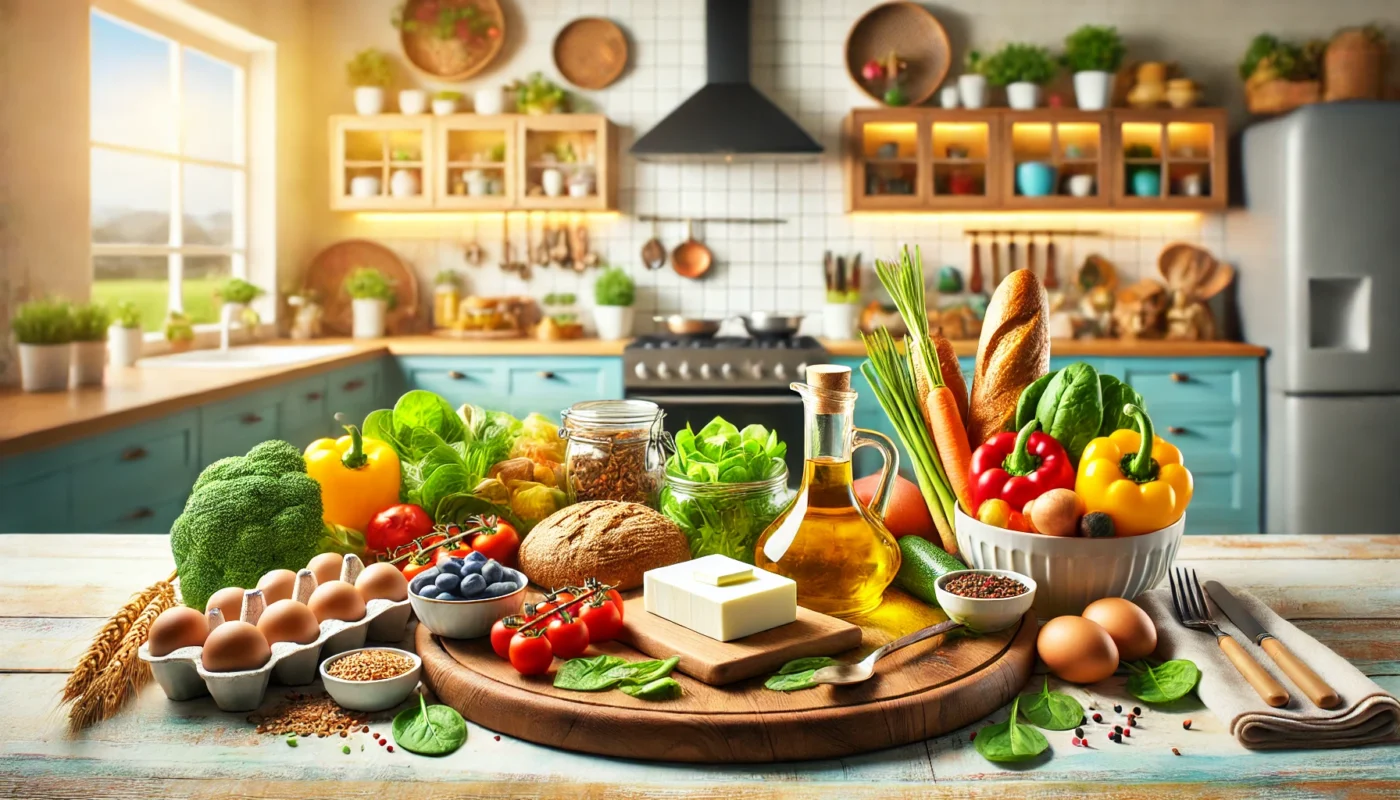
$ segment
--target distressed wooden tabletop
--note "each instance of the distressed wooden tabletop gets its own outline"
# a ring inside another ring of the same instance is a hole
[[[152,683],[124,713],[71,739],[55,699],[71,665],[101,624],[134,591],[166,576],[172,567],[165,537],[132,535],[45,536],[0,535],[0,797],[245,797],[430,798],[643,797],[740,799],[778,797],[1219,797],[1267,796],[1275,798],[1400,796],[1400,746],[1264,753],[1246,751],[1223,732],[1221,723],[1199,704],[1144,714],[1141,727],[1120,746],[1105,740],[1088,749],[1069,746],[1070,733],[1047,732],[1052,754],[1025,767],[1001,767],[979,757],[968,739],[973,726],[926,742],[840,760],[766,765],[703,766],[633,762],[585,756],[528,744],[470,724],[468,744],[449,757],[434,759],[384,751],[367,736],[307,741],[292,749],[279,736],[257,736],[243,714],[222,714],[207,699],[173,704]],[[1178,559],[1208,577],[1249,590],[1396,694],[1400,691],[1400,536],[1187,537]],[[1104,708],[1131,700],[1118,677],[1089,688],[1054,686]],[[283,691],[273,686],[264,709],[274,705]],[[371,726],[387,733],[387,720]]]

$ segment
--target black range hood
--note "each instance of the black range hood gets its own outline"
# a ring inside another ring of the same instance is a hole
[[[706,0],[706,21],[707,83],[632,145],[630,152],[641,160],[694,161],[774,160],[813,159],[822,152],[822,146],[750,82],[750,0]]]

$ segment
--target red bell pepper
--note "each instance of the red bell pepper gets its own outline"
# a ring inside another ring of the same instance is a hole
[[[997,498],[1007,501],[1013,511],[1020,511],[1026,503],[1055,488],[1074,489],[1075,471],[1063,446],[1048,434],[1035,430],[1039,423],[1032,419],[1018,432],[1002,432],[991,437],[974,452],[970,466],[974,517],[985,500]]]

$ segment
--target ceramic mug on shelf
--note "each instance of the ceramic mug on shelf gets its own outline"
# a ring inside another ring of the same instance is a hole
[[[408,169],[400,169],[393,172],[390,183],[390,192],[393,197],[408,197],[417,196],[420,192],[420,185],[418,176],[415,171]]]
[[[1080,173],[1069,176],[1066,181],[1066,187],[1069,194],[1075,197],[1088,197],[1094,195],[1095,185],[1095,177],[1091,174]]]
[[[957,109],[960,105],[960,100],[959,89],[955,84],[942,87],[939,97],[942,108],[947,109]]]
[[[376,176],[369,176],[364,175],[353,177],[350,182],[349,191],[351,197],[360,198],[372,198],[380,195],[380,178]]]
[[[564,178],[561,170],[554,168],[549,168],[542,171],[541,176],[541,186],[546,196],[553,197],[558,197],[564,192]]]
[[[1199,172],[1192,172],[1183,175],[1180,179],[1179,186],[1181,194],[1190,197],[1198,197],[1204,194],[1204,176]]]
[[[1161,189],[1161,176],[1157,167],[1145,167],[1134,171],[1132,178],[1132,188],[1134,196],[1145,197],[1156,197],[1160,195]]]
[[[474,169],[465,172],[463,176],[466,194],[470,196],[484,196],[488,194],[488,181],[485,172],[479,169]]]
[[[1016,184],[1018,192],[1023,196],[1030,197],[1039,197],[1051,195],[1054,191],[1055,168],[1047,162],[1027,161],[1016,165]]]

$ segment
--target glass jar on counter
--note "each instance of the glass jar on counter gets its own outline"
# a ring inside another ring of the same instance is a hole
[[[689,541],[693,557],[720,554],[745,563],[754,564],[756,543],[761,535],[787,507],[793,496],[787,485],[789,473],[785,470],[767,480],[735,483],[700,482],[669,475],[661,494],[661,511],[681,528]]]
[[[658,404],[641,400],[598,400],[576,403],[563,413],[560,435],[567,440],[564,470],[569,503],[597,500],[609,500],[639,503],[658,509],[660,490],[664,482],[663,413]]]

